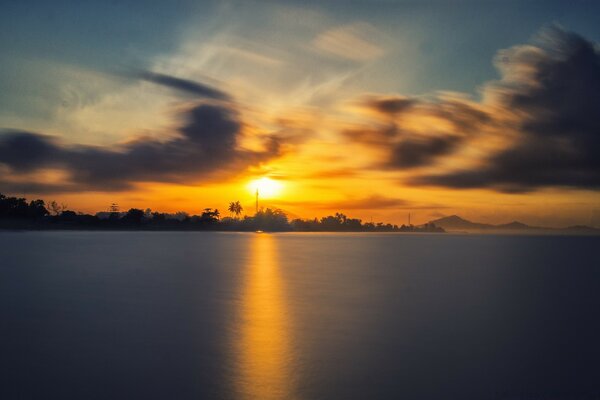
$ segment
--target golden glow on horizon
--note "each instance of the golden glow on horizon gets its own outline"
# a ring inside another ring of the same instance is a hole
[[[263,178],[256,179],[252,181],[248,184],[248,188],[253,195],[258,190],[260,198],[273,198],[279,196],[283,188],[283,186],[280,182],[267,177],[261,177]]]
[[[110,172],[115,185],[80,177],[113,160],[107,156],[81,166],[35,158],[24,163],[0,163],[0,190],[6,195],[64,203],[71,210],[93,214],[107,211],[112,203],[118,203],[122,212],[134,208],[167,213],[185,212],[199,216],[206,207],[219,209],[224,216],[230,202],[239,201],[247,215],[253,215],[259,190],[258,208],[280,209],[291,218],[314,219],[341,212],[364,221],[404,224],[410,211],[413,224],[421,224],[453,213],[474,221],[501,224],[517,220],[536,226],[600,225],[600,191],[590,186],[533,186],[521,193],[498,191],[490,180],[470,189],[436,184],[436,178],[419,181],[419,177],[485,171],[499,155],[529,136],[522,123],[535,116],[507,105],[508,92],[541,90],[536,60],[547,60],[550,69],[566,49],[549,39],[562,30],[542,29],[533,41],[504,42],[501,49],[489,40],[485,56],[473,64],[458,56],[450,64],[430,65],[432,55],[423,53],[418,45],[443,31],[422,29],[420,25],[388,23],[387,16],[380,20],[377,13],[359,18],[331,14],[327,7],[309,7],[283,2],[257,2],[242,15],[235,7],[215,7],[214,17],[220,22],[207,27],[191,13],[182,22],[168,49],[156,53],[151,46],[146,49],[151,56],[139,67],[150,74],[111,74],[96,66],[55,57],[15,57],[11,68],[17,82],[31,82],[24,91],[14,84],[6,98],[15,98],[10,109],[0,112],[1,125],[46,136],[57,147],[75,151],[83,145],[110,153],[131,150],[147,143],[167,165],[168,169],[151,168],[139,172],[136,162],[123,159],[122,170],[100,168],[99,174]],[[183,128],[202,122],[190,113],[207,103],[225,112],[236,127],[229,137],[200,124],[197,139],[214,139],[214,146],[225,146],[227,157],[212,164],[212,158],[175,162],[177,155],[167,143],[187,137]],[[475,75],[450,86],[443,82],[462,70],[461,61],[471,72],[483,65],[497,67],[497,73]],[[411,169],[401,162],[403,150],[414,148],[416,164]],[[231,101],[211,100],[210,87],[227,95]],[[572,138],[564,136],[565,154],[576,154],[569,144]],[[442,79],[431,82],[428,76],[434,71]],[[571,110],[555,103],[556,112]],[[398,74],[395,65],[401,65],[406,73]],[[442,59],[449,54],[432,49]],[[200,90],[194,95],[194,81]],[[564,146],[559,140],[550,146]]]

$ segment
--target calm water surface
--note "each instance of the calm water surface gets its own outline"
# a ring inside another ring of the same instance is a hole
[[[166,232],[0,232],[0,399],[549,399],[600,399],[600,238],[588,237],[477,236],[376,234],[257,234]]]

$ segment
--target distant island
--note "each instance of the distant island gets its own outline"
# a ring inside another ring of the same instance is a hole
[[[28,201],[24,198],[10,197],[0,194],[0,229],[23,230],[137,230],[226,231],[261,231],[282,232],[286,231],[309,232],[424,232],[441,233],[445,232],[443,228],[432,223],[420,225],[396,225],[380,222],[363,222],[359,219],[349,217],[342,213],[338,213],[318,219],[294,219],[290,221],[283,210],[267,208],[260,210],[252,216],[241,216],[243,209],[239,201],[231,202],[227,210],[230,216],[223,216],[218,209],[206,208],[198,215],[190,215],[186,212],[168,213],[133,208],[121,213],[116,205],[112,205],[110,210],[97,213],[93,215],[68,210],[66,206],[53,201],[47,204],[44,200],[39,199]]]
[[[556,228],[535,226],[531,226],[518,221],[514,221],[509,223],[496,225],[469,221],[457,215],[451,215],[431,221],[430,223],[442,228],[449,232],[486,233],[528,233],[532,234],[555,233],[600,235],[600,229],[582,225],[578,225],[561,228]]]
[[[110,211],[101,211],[93,215],[70,210],[64,205],[60,205],[53,201],[48,203],[40,199],[28,201],[24,198],[6,196],[0,193],[0,229],[8,230],[124,230],[241,231],[260,231],[333,232],[374,232],[477,233],[546,234],[551,233],[593,235],[600,235],[600,229],[588,226],[578,225],[560,228],[533,226],[517,221],[496,225],[470,221],[457,215],[448,216],[433,220],[421,225],[398,225],[380,222],[364,222],[360,219],[349,217],[340,212],[322,218],[290,220],[283,210],[269,208],[262,209],[253,215],[242,216],[243,208],[239,201],[231,202],[227,209],[228,215],[223,216],[219,209],[205,208],[199,215],[191,215],[185,212],[168,213],[132,208],[125,212],[120,211],[116,205],[112,205]]]

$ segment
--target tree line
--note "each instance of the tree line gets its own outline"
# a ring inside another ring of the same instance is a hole
[[[173,214],[132,208],[125,212],[120,212],[115,204],[111,205],[110,210],[92,215],[69,210],[67,206],[53,201],[47,204],[41,199],[28,201],[24,198],[10,197],[0,194],[0,227],[11,229],[107,229],[184,230],[255,231],[286,231],[319,232],[339,231],[350,232],[443,232],[443,228],[430,224],[417,226],[367,222],[338,213],[318,219],[297,219],[289,220],[287,215],[281,210],[268,208],[260,210],[252,216],[246,215],[242,217],[243,208],[239,201],[230,202],[228,209],[229,216],[222,216],[218,209],[206,208],[196,215],[180,212]]]

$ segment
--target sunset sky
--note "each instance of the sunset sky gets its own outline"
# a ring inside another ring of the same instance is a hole
[[[267,178],[260,205],[282,209],[292,217],[315,218],[339,211],[365,220],[405,223],[409,212],[417,224],[454,213],[479,222],[502,223],[518,220],[539,226],[600,225],[600,3],[592,1],[308,1],[159,1],[135,2],[116,0],[100,2],[76,1],[4,1],[0,17],[0,193],[58,201],[83,212],[105,211],[114,201],[124,210],[134,207],[173,212],[199,213],[205,206],[226,210],[228,202],[239,200],[250,215],[254,212],[254,181]]]

